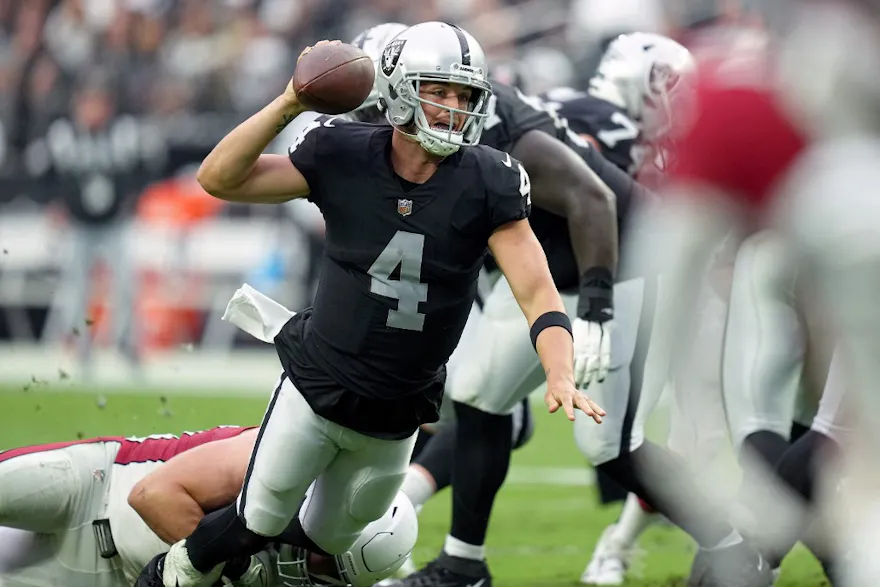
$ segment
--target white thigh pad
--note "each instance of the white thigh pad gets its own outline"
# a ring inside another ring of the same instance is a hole
[[[263,536],[276,536],[282,532],[293,518],[309,486],[331,463],[339,451],[338,445],[327,433],[328,421],[315,414],[295,386],[285,376],[267,409],[251,461],[252,465],[245,480],[238,502],[238,509],[248,529]]]
[[[467,360],[458,366],[448,383],[448,391],[452,399],[492,414],[510,414],[519,402],[545,381],[544,373],[537,354],[531,343],[528,323],[517,303],[506,280],[502,277],[495,284],[483,308],[483,313],[475,331],[473,350]],[[573,313],[576,302],[575,296],[562,296],[568,311]]]

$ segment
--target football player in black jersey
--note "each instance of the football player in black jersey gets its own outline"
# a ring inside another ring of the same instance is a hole
[[[444,364],[457,344],[476,293],[478,272],[489,249],[510,283],[531,329],[531,338],[548,374],[547,404],[552,413],[562,407],[572,421],[578,408],[600,422],[604,412],[575,386],[571,324],[551,276],[545,256],[527,221],[531,202],[529,178],[519,161],[478,143],[491,93],[483,51],[474,38],[456,26],[431,22],[410,27],[385,47],[380,68],[380,90],[391,126],[366,125],[323,116],[307,126],[290,147],[289,158],[261,154],[282,126],[304,111],[292,87],[225,137],[203,162],[197,178],[208,193],[227,201],[273,204],[304,196],[321,208],[328,230],[322,277],[313,307],[295,315],[274,339],[284,370],[264,416],[238,504],[207,515],[190,537],[173,545],[162,563],[145,570],[137,584],[146,587],[200,587],[215,582],[227,561],[257,552],[272,537],[319,553],[340,554],[352,545],[366,525],[384,514],[402,483],[419,424],[436,420],[444,383]],[[303,503],[312,480],[316,488]]]
[[[693,58],[685,47],[670,38],[658,34],[637,32],[618,36],[609,46],[585,92],[567,88],[555,88],[540,95],[546,107],[565,120],[572,131],[595,146],[606,158],[631,175],[637,175],[645,164],[656,163],[661,169],[665,167],[667,156],[665,146],[670,129],[669,104],[661,101],[644,100],[645,83],[675,84],[680,76],[689,74],[694,68]]]

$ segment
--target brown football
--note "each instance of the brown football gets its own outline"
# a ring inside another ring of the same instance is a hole
[[[373,86],[375,73],[372,61],[364,51],[351,44],[341,43],[329,43],[315,46],[299,59],[293,78],[293,85],[300,103],[311,110],[326,114],[342,114],[353,110],[362,104],[369,94]]]

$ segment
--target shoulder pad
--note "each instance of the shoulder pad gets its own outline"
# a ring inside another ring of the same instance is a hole
[[[498,193],[502,193],[516,190],[521,196],[526,197],[530,195],[530,182],[528,174],[520,161],[514,158],[508,153],[499,151],[489,147],[482,147],[478,165],[490,191]]]
[[[285,131],[291,138],[288,153],[292,153],[296,148],[300,146],[305,139],[308,133],[320,127],[331,128],[335,127],[339,120],[335,117],[311,111],[306,111],[296,117]]]

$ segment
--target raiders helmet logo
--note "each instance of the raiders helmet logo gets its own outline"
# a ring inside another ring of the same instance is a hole
[[[397,209],[398,213],[402,216],[409,216],[412,212],[413,201],[410,199],[398,199]]]
[[[382,71],[386,76],[390,76],[394,70],[406,41],[405,39],[394,39],[385,48],[382,55],[381,63]]]

